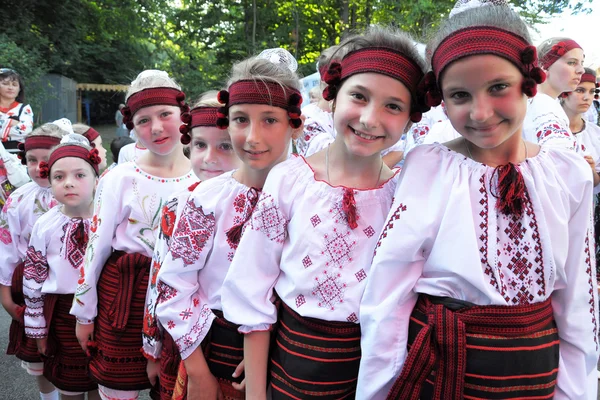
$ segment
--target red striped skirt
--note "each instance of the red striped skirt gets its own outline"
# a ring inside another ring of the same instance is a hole
[[[207,336],[202,343],[203,353],[212,375],[216,378],[219,383],[222,392],[226,400],[244,399],[245,394],[233,388],[232,383],[234,382],[239,383],[244,379],[243,375],[233,380],[232,374],[243,359],[243,352],[244,336],[238,332],[239,325],[233,324],[223,318],[223,313],[219,310],[212,310],[218,318],[215,318]],[[187,398],[187,372],[182,362],[181,364],[174,393],[173,400],[182,400]]]
[[[353,399],[355,395],[361,353],[360,346],[361,331],[358,324],[346,322],[334,322],[302,317],[282,302],[279,313],[279,321],[271,356],[271,383],[273,399]]]
[[[559,359],[559,339],[550,300],[540,303],[521,306],[476,306],[453,299],[437,298],[421,295],[412,313],[409,328],[408,355],[401,373],[388,395],[388,399],[434,399],[438,400],[467,399],[550,399],[554,397]]]
[[[168,332],[164,331],[162,340],[163,344],[160,357],[160,363],[159,390],[160,396],[158,397],[162,400],[171,400],[173,396],[173,392],[176,384],[179,366],[181,362],[181,357],[177,346]]]
[[[94,338],[98,346],[97,351],[93,352],[89,367],[91,375],[100,385],[117,390],[143,390],[151,387],[146,370],[147,362],[141,351],[142,345],[142,333],[145,302],[151,259],[141,254],[129,254],[119,251],[114,251],[104,267],[97,284],[98,302],[98,313],[95,323]]]
[[[19,359],[28,362],[41,364],[42,360],[38,352],[36,339],[32,338],[28,338],[25,334],[24,321],[24,313],[25,305],[23,291],[23,282],[24,264],[22,261],[16,268],[12,276],[11,289],[12,300],[21,308],[20,317],[18,321],[13,319],[10,326],[9,337],[9,342],[7,350],[7,355],[14,355]]]
[[[85,392],[97,389],[97,384],[89,377],[88,364],[88,359],[81,347],[75,334],[76,318],[69,314],[73,301],[73,295],[45,295],[44,314],[49,327],[47,350],[44,359],[44,376],[59,389],[71,392]]]

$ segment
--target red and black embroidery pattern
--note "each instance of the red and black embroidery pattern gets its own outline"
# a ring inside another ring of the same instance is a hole
[[[166,245],[169,246],[172,234],[174,229],[176,217],[176,212],[178,204],[178,198],[173,198],[166,203],[163,207],[161,215],[159,238],[166,240]]]
[[[190,265],[198,260],[209,238],[214,235],[215,223],[215,218],[213,213],[205,214],[201,206],[197,207],[191,198],[186,205],[177,227],[174,232],[170,249],[173,259],[182,259],[185,265]]]
[[[61,252],[62,257],[69,262],[72,267],[77,269],[82,265],[85,255],[89,238],[88,233],[90,226],[89,221],[85,220],[81,221],[70,221],[62,226],[63,234],[61,238],[62,247]]]
[[[318,306],[327,308],[333,311],[336,304],[344,302],[344,294],[347,287],[346,283],[342,282],[341,275],[339,272],[330,273],[324,270],[322,276],[315,277],[315,282],[312,293],[313,296],[317,297],[318,301]]]
[[[278,206],[275,202],[272,196],[263,192],[259,200],[255,211],[251,220],[251,225],[252,229],[261,232],[271,240],[279,243],[283,243],[286,237],[287,222]]]
[[[195,344],[203,339],[204,335],[201,335],[204,330],[208,330],[208,318],[212,311],[206,307],[203,307],[199,312],[198,318],[192,327],[190,331],[175,341],[180,353],[184,352]],[[175,327],[175,323],[171,324],[172,321],[169,321],[168,326],[169,329],[173,329]],[[187,317],[191,317],[192,313]]]
[[[586,270],[586,274],[588,274],[589,296],[589,304],[590,308],[589,310],[592,316],[593,330],[594,335],[594,340],[596,344],[596,350],[598,350],[597,331],[597,324],[595,308],[594,300],[595,292],[593,283],[592,258],[590,248],[590,236],[589,231],[586,235],[585,244],[585,254]]]
[[[385,226],[382,232],[375,248],[374,255],[377,255],[377,250],[381,245],[383,239],[387,237],[388,230],[392,229],[394,225],[395,221],[400,220],[401,214],[407,210],[407,206],[402,203],[401,202],[395,211],[391,216]]]
[[[176,296],[178,292],[176,289],[161,281],[159,281],[157,285],[158,296],[157,300],[157,304],[161,304],[167,301]]]
[[[488,238],[489,212],[488,193],[485,184],[485,175],[482,175],[480,179],[481,186],[479,190],[482,196],[479,202],[481,209],[479,215],[482,219],[478,227],[482,230],[482,234],[478,236],[479,245],[479,249],[481,257],[481,262],[484,267],[484,272],[490,279],[489,283],[498,291],[501,293],[494,271],[488,259]]]
[[[36,251],[33,246],[29,246],[27,252],[24,269],[24,277],[27,279],[31,279],[40,284],[44,283],[48,276],[48,265],[46,257],[40,251]]]
[[[356,240],[353,237],[351,232],[347,230],[344,232],[334,227],[333,232],[324,235],[324,249],[320,252],[327,260],[325,264],[328,267],[342,268],[347,264],[353,261],[352,253],[357,244]]]

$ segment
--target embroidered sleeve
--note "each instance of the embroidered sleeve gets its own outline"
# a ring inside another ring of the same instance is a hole
[[[287,233],[288,220],[282,209],[282,204],[290,205],[294,196],[293,191],[288,185],[283,183],[285,176],[280,172],[271,171],[248,226],[243,235],[225,280],[222,291],[222,300],[224,315],[226,319],[241,326],[239,331],[243,333],[258,331],[270,330],[271,326],[277,319],[277,312],[272,300],[273,290],[280,272],[280,261]],[[287,199],[281,198],[287,195]]]
[[[97,314],[97,283],[103,268],[112,251],[112,242],[117,226],[121,223],[120,216],[116,210],[121,210],[119,197],[120,189],[114,186],[114,181],[110,180],[110,175],[99,182],[95,202],[94,213],[90,227],[89,239],[85,255],[84,266],[80,271],[79,284],[75,292],[73,305],[70,313],[83,321],[93,321]]]
[[[560,340],[560,352],[559,371],[557,381],[556,398],[565,399],[595,399],[597,390],[598,332],[598,306],[594,248],[592,206],[592,184],[590,180],[581,186],[582,190],[578,190],[576,201],[571,202],[575,209],[568,226],[569,231],[568,254],[565,263],[566,285],[555,290],[551,295],[554,314]]]
[[[175,224],[175,220],[178,203],[178,198],[176,197],[166,202],[162,209],[158,239],[155,245],[151,266],[149,283],[147,291],[142,334],[143,342],[143,352],[150,360],[157,360],[160,356],[162,345],[162,327],[158,322],[156,316],[156,306],[159,293],[157,286],[160,268],[168,251]]]
[[[422,273],[426,258],[425,250],[434,240],[433,236],[436,211],[433,207],[426,208],[429,213],[423,213],[424,203],[430,198],[426,176],[432,171],[415,161],[423,156],[421,147],[410,153],[394,195],[394,201],[376,247],[370,273],[360,306],[361,344],[363,351],[359,371],[357,398],[381,399],[386,397],[395,379],[400,373],[406,354],[410,316],[418,296],[413,289]],[[436,186],[435,190],[444,190]]]
[[[156,304],[156,317],[174,340],[181,354],[182,359],[186,359],[200,344],[208,332],[214,318],[212,312],[203,298],[198,281],[198,273],[204,266],[214,240],[216,222],[214,213],[206,211],[191,197],[187,202],[172,234],[168,251],[158,272],[156,286],[157,295]]]
[[[540,146],[559,147],[574,151],[576,148],[576,142],[571,133],[554,113],[548,113],[540,115],[534,119],[535,129],[535,133],[537,141]]]
[[[10,135],[13,139],[17,139],[21,140],[28,134],[32,131],[33,127],[33,113],[30,105],[25,105],[20,117],[20,121],[16,125],[11,128]]]
[[[49,267],[46,255],[46,249],[47,245],[43,235],[43,230],[37,223],[33,230],[29,248],[28,248],[25,260],[23,282],[23,293],[26,307],[24,315],[25,332],[28,337],[35,338],[41,338],[46,337],[48,333],[48,329],[44,315],[44,296],[42,293],[42,286],[48,277]]]
[[[0,254],[3,254],[0,258],[0,284],[6,286],[11,286],[13,272],[20,260],[18,249],[18,244],[20,239],[21,225],[17,210],[17,205],[20,197],[19,192],[13,192],[5,204],[0,215]]]

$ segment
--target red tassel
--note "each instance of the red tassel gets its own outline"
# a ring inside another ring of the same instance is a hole
[[[351,189],[344,189],[344,192],[342,202],[342,208],[347,218],[348,224],[351,229],[356,229],[358,226],[357,221],[359,217],[356,210],[356,204],[354,196],[354,191]]]
[[[524,179],[518,167],[512,163],[507,163],[509,164],[499,166],[494,170],[494,174],[498,174],[498,194],[491,193],[497,200],[497,207],[503,214],[521,216],[524,207],[525,199],[525,191],[526,189]]]
[[[242,223],[236,225],[229,229],[226,233],[226,235],[230,243],[237,245],[241,239],[242,232],[245,221]]]
[[[251,217],[255,208],[259,198],[259,192],[262,190],[251,187],[248,191],[246,196],[250,205],[250,209],[243,221],[229,229],[226,233],[229,243],[236,248],[240,241],[242,236],[243,228],[245,224]]]

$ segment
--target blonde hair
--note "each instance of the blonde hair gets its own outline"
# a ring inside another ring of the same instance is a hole
[[[265,82],[272,82],[280,85],[285,93],[287,87],[300,90],[301,86],[298,75],[284,65],[274,63],[268,60],[256,57],[251,57],[235,64],[232,69],[231,76],[227,84],[228,87],[234,83],[241,80],[251,80]]]
[[[140,73],[132,82],[126,94],[126,102],[130,96],[142,90],[150,88],[156,88],[160,87],[173,88],[181,90],[181,87],[176,83],[174,79],[169,76],[167,72],[159,70],[145,70]]]
[[[214,90],[203,92],[198,99],[194,104],[192,108],[203,107],[221,107],[222,105],[217,99],[218,91]]]
[[[74,133],[81,134],[79,135],[84,135],[91,127],[85,124],[79,123],[77,123],[72,126]]]
[[[28,137],[37,136],[49,136],[59,138],[61,138],[69,133],[58,126],[52,123],[46,123],[35,129],[30,133],[29,132]]]
[[[429,66],[431,66],[431,59],[435,51],[442,41],[455,32],[462,29],[477,26],[487,26],[499,28],[508,31],[521,37],[526,41],[531,44],[531,40],[527,25],[518,14],[509,7],[503,6],[489,5],[466,10],[455,15],[442,23],[441,27],[435,33],[431,38],[427,46],[426,50]]]

